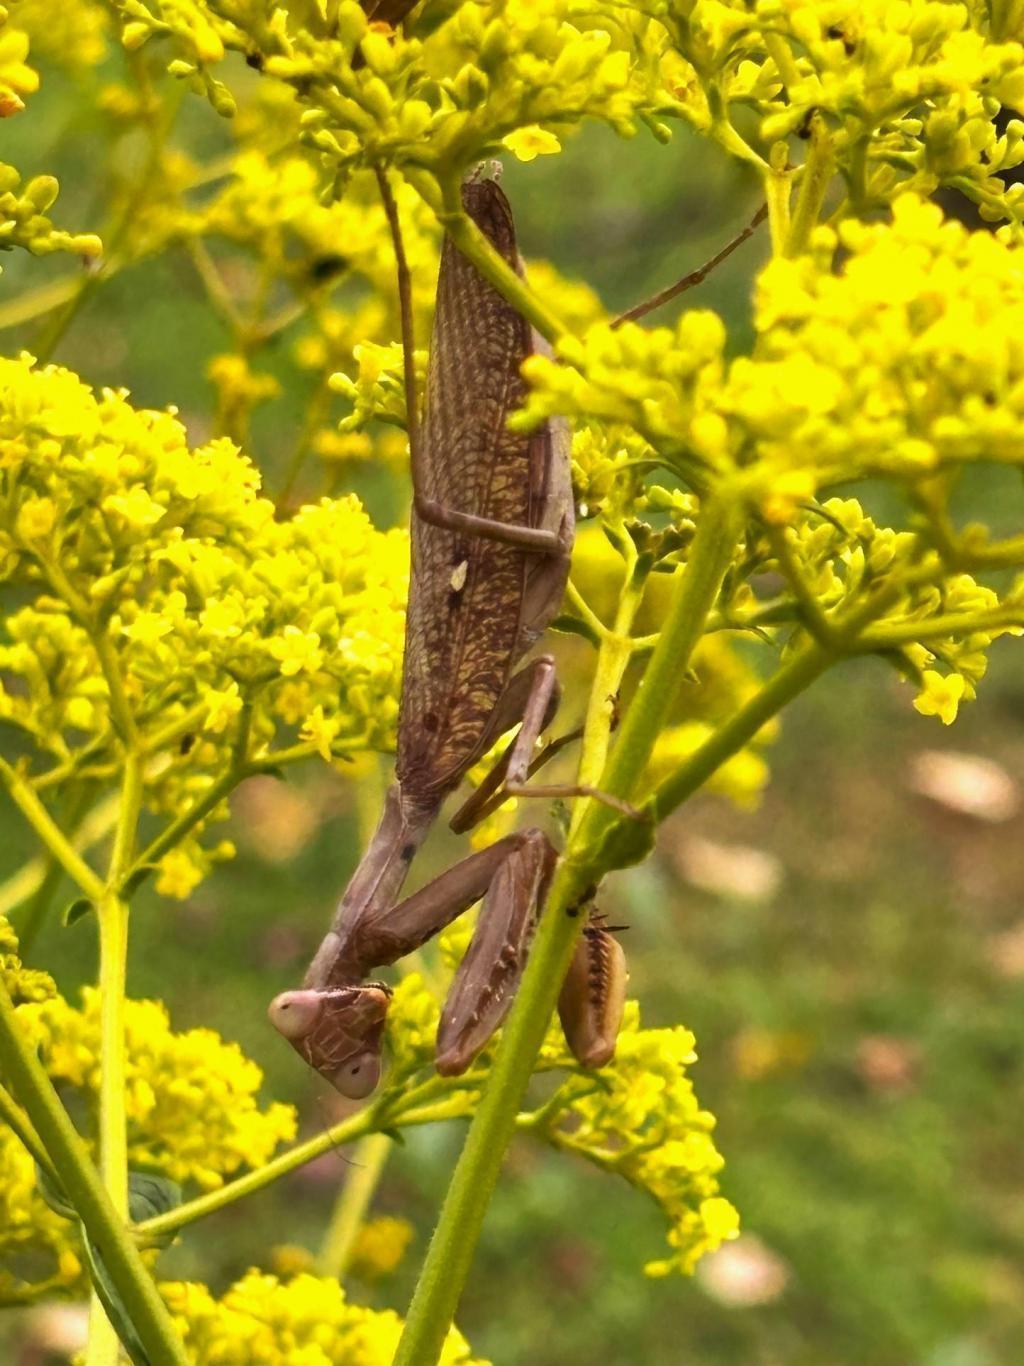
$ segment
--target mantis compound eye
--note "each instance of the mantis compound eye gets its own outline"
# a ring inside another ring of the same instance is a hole
[[[379,1081],[382,1068],[380,1054],[368,1051],[356,1055],[348,1060],[334,1073],[326,1078],[339,1093],[347,1098],[355,1100],[363,1099],[373,1092]]]
[[[309,1035],[319,1019],[322,1011],[321,993],[311,990],[284,992],[275,997],[268,1009],[269,1019],[276,1029],[290,1042],[297,1043]]]

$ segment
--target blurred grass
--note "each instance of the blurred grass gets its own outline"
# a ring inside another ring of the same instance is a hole
[[[662,1252],[663,1222],[632,1190],[522,1143],[511,1152],[460,1320],[476,1351],[506,1366],[560,1366],[564,1363],[737,1366],[1009,1366],[1024,1359],[1024,1221],[1020,1153],[1024,1058],[1024,976],[999,966],[997,937],[1023,924],[1020,897],[1024,859],[1020,818],[989,828],[929,807],[907,790],[908,761],[923,746],[989,754],[1020,778],[1024,769],[1024,694],[1007,653],[952,734],[912,712],[907,694],[878,663],[853,666],[803,699],[788,716],[773,756],[774,780],[760,811],[742,814],[710,798],[691,804],[664,833],[655,860],[613,883],[605,909],[627,922],[633,986],[650,1024],[685,1023],[696,1031],[701,1059],[693,1074],[701,1100],[718,1115],[726,1192],[778,1263],[785,1283],[766,1304],[730,1307],[697,1280],[644,1280],[638,1268]],[[359,852],[355,785],[313,768],[282,785],[263,779],[241,792],[232,826],[241,852],[182,906],[142,894],[133,921],[131,993],[166,997],[177,1028],[206,1024],[235,1039],[267,1070],[267,1094],[299,1103],[307,1131],[327,1123],[331,1105],[265,1023],[265,1002],[299,972]],[[755,192],[714,150],[681,134],[669,148],[589,129],[559,157],[506,169],[525,249],[594,284],[610,309],[620,310],[702,263],[752,216]],[[57,353],[93,383],[127,384],[144,405],[178,404],[195,437],[202,437],[211,396],[202,367],[224,341],[185,262],[171,258],[126,271],[90,301]],[[202,1278],[218,1289],[284,1241],[316,1249],[347,1160],[342,1152],[195,1228],[164,1259],[166,1275]],[[25,119],[12,121],[9,156],[28,173],[54,169],[62,180],[61,220],[91,229],[93,129],[69,92],[50,79]],[[416,1133],[392,1157],[375,1208],[412,1220],[417,1238],[400,1271],[378,1284],[352,1287],[369,1302],[403,1309],[462,1133],[450,1127]],[[779,890],[753,900],[695,890],[680,873],[681,852],[694,836],[770,851],[782,865]],[[684,303],[721,311],[739,351],[749,339],[749,280],[768,249],[763,236],[747,244]],[[63,932],[51,917],[33,956],[56,969],[66,992],[91,976],[95,948],[88,922]],[[277,469],[301,410],[303,386],[284,353],[275,362],[287,391],[254,431],[261,464]],[[7,257],[0,302],[59,275],[68,263]],[[371,471],[355,485],[380,519],[400,518],[404,496]],[[31,851],[23,827],[4,810],[0,871],[9,872]],[[979,480],[974,512],[1006,525],[1008,483]],[[458,845],[442,834],[416,872],[424,881]],[[192,136],[214,140],[220,131],[195,101]],[[266,832],[308,827],[289,853]],[[32,347],[37,327],[8,332],[5,348]],[[10,1360],[20,1331],[14,1317],[0,1331]]]

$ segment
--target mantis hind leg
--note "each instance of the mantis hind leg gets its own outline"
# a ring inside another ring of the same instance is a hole
[[[524,831],[516,848],[500,863],[488,888],[470,945],[457,971],[439,1023],[436,1067],[444,1075],[456,1075],[466,1070],[505,1018],[521,978],[540,907],[544,901],[557,856],[552,844],[540,830]]]
[[[533,755],[537,740],[553,719],[561,698],[553,656],[541,655],[512,677],[496,707],[484,738],[483,747],[489,747],[500,734],[520,721],[520,729],[496,764],[451,819],[450,828],[457,833],[464,833],[488,815],[510,795],[528,798],[585,797],[598,801],[630,819],[645,820],[645,816],[629,803],[591,785],[569,784],[529,786],[527,779],[567,744],[582,734],[579,728],[553,742],[539,755]]]

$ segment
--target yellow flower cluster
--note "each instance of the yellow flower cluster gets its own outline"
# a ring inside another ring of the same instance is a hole
[[[350,1303],[336,1279],[302,1274],[286,1280],[252,1269],[217,1301],[203,1284],[165,1282],[160,1289],[182,1334],[190,1361],[196,1366],[250,1366],[254,1363],[282,1366],[390,1366],[402,1332],[402,1321],[393,1311],[364,1308]],[[451,1328],[440,1357],[441,1366],[486,1366],[479,1358],[473,1358],[463,1336]]]
[[[34,1160],[11,1129],[0,1122],[0,1262],[0,1308],[29,1303],[52,1295],[85,1288],[83,1270],[73,1225],[50,1209],[39,1194]]]
[[[533,387],[524,421],[535,421],[557,412],[631,424],[671,463],[700,483],[740,468],[749,493],[762,504],[781,487],[807,499],[815,489],[876,473],[918,482],[948,463],[976,459],[1024,461],[1020,416],[1024,399],[1024,355],[1018,341],[1024,326],[1024,295],[1017,248],[943,219],[940,210],[907,194],[895,203],[892,224],[847,223],[835,234],[819,229],[815,253],[795,260],[776,258],[761,275],[756,295],[756,353],[723,366],[724,329],[713,313],[685,313],[675,329],[597,326],[557,347],[561,363],[536,355],[523,368]],[[831,265],[839,244],[847,255],[838,274]]]
[[[684,313],[675,328],[661,327],[650,329],[629,322],[616,329],[603,321],[592,326],[579,337],[567,337],[556,346],[557,360],[537,353],[524,362],[523,372],[532,387],[524,411],[511,425],[524,427],[558,414],[606,424],[629,425],[662,455],[687,465],[710,444],[694,425],[710,409],[722,390],[725,329],[717,316],[707,310]],[[712,441],[707,456],[720,455]]]
[[[101,0],[77,0],[73,3],[54,6],[47,0],[15,0],[13,18],[18,30],[29,38],[34,53],[75,72],[97,66],[108,53],[108,37],[111,25],[109,11]]]
[[[702,1255],[736,1233],[739,1220],[733,1207],[720,1194],[716,1175],[724,1164],[710,1136],[715,1117],[700,1107],[685,1069],[696,1059],[693,1036],[687,1029],[642,1029],[637,1002],[628,1002],[614,1061],[597,1074],[582,1072],[569,1051],[557,1022],[550,1027],[537,1070],[564,1073],[564,1080],[538,1111],[520,1116],[520,1127],[537,1139],[577,1155],[623,1177],[658,1202],[668,1221],[669,1258],[648,1265],[648,1274],[663,1274],[672,1269],[689,1272]],[[410,974],[399,983],[390,1009],[388,1038],[392,1053],[387,1084],[399,1090],[418,1072],[432,1072],[439,1014],[438,1002],[419,974]],[[445,1117],[473,1113],[494,1057],[497,1039],[491,1041],[445,1103]],[[445,989],[472,936],[473,917],[463,915],[438,937]]]
[[[407,1220],[387,1215],[372,1218],[360,1226],[349,1256],[348,1264],[351,1274],[363,1280],[373,1280],[391,1273],[400,1263],[414,1235],[413,1227]]]
[[[1019,217],[1021,187],[1007,188],[999,174],[1024,160],[1023,126],[1016,120],[1003,129],[995,121],[1000,108],[1024,108],[1024,50],[1020,30],[993,32],[990,6],[943,3],[939,0],[836,0],[824,5],[811,0],[702,0],[686,5],[650,0],[643,7],[663,20],[674,40],[663,61],[669,85],[691,123],[737,150],[735,134],[722,119],[752,105],[760,120],[756,137],[766,154],[773,143],[806,129],[812,116],[824,119],[837,159],[848,168],[850,199],[855,209],[908,188],[927,196],[940,184],[956,184],[992,217]]]
[[[669,1221],[668,1239],[672,1252],[667,1258],[646,1264],[649,1275],[663,1275],[673,1270],[689,1273],[701,1257],[738,1233],[738,1215],[730,1203],[720,1195],[717,1175],[724,1163],[711,1138],[715,1117],[700,1106],[685,1070],[696,1060],[694,1035],[685,1028],[641,1029],[638,1004],[628,1002],[614,1061],[597,1076],[578,1073],[568,1077],[538,1113],[538,1136],[621,1176],[655,1200]],[[557,1025],[550,1032],[542,1054],[543,1065],[571,1067],[571,1060]]]
[[[20,960],[18,949],[18,939],[7,917],[0,914],[0,978],[15,1004],[41,1002],[56,996],[56,986],[51,976],[43,971],[26,968]]]
[[[372,289],[379,329],[381,302],[396,295],[394,250],[375,178],[367,172],[353,178],[343,199],[326,203],[321,200],[321,176],[313,158],[303,155],[301,147],[274,155],[266,146],[270,116],[295,124],[297,111],[293,101],[282,111],[275,103],[256,106],[251,136],[242,140],[222,189],[200,208],[190,212],[184,226],[189,232],[218,237],[247,249],[300,296],[345,274],[356,276]],[[424,329],[433,303],[439,233],[436,221],[410,186],[395,184],[394,193],[412,285],[418,329]],[[353,334],[363,338],[374,335],[375,327],[361,326],[352,318]],[[392,313],[397,324],[397,306]]]
[[[20,173],[12,166],[0,162],[0,250],[10,250],[16,246],[24,248],[36,256],[58,251],[69,252],[85,257],[98,257],[103,249],[100,240],[94,233],[73,234],[56,228],[47,214],[57,197],[59,189],[56,179],[48,175],[38,175],[22,186]]]
[[[25,107],[21,96],[33,93],[38,89],[39,79],[37,72],[27,63],[29,48],[29,39],[27,34],[17,29],[11,28],[0,34],[0,118],[7,117],[19,112]],[[6,24],[6,10],[0,18],[0,25]]]
[[[909,559],[916,538],[910,533],[877,526],[864,512],[858,500],[833,498],[790,528],[785,535],[810,592],[823,609],[833,609],[854,598],[893,565]],[[1021,634],[1021,627],[1007,626],[983,630],[969,629],[922,643],[911,640],[900,648],[905,672],[916,680],[919,690],[914,706],[924,715],[938,715],[946,725],[955,719],[959,702],[972,700],[987,667],[987,652],[994,639],[1004,634]],[[939,582],[911,582],[884,618],[888,626],[925,625],[931,617],[948,614],[983,615],[1010,601],[965,573],[943,575]]]
[[[673,102],[662,91],[655,67],[638,42],[650,22],[624,7],[604,5],[591,14],[567,0],[468,0],[419,33],[383,32],[354,0],[342,0],[331,7],[329,19],[309,4],[269,9],[256,0],[224,6],[199,0],[161,0],[146,7],[131,0],[117,0],[125,45],[134,49],[155,35],[172,37],[179,54],[167,69],[206,93],[221,114],[234,113],[235,99],[211,71],[229,48],[244,52],[251,65],[294,88],[305,105],[304,136],[342,175],[351,165],[381,162],[457,173],[511,135],[518,153],[551,149],[545,138],[588,117],[599,118],[628,134],[639,116],[649,117]]]
[[[22,727],[61,770],[116,774],[126,736],[145,756],[145,801],[150,808],[179,816],[201,800],[232,765],[270,763],[276,740],[306,737],[295,753],[318,751],[328,757],[391,744],[396,716],[407,570],[405,533],[378,533],[353,496],[303,507],[289,522],[275,522],[271,504],[259,496],[259,474],[231,443],[220,438],[192,451],[174,414],[135,410],[120,391],[95,394],[71,372],[21,359],[0,361],[0,464],[5,471],[0,567],[4,579],[28,587],[35,596],[8,619],[9,644],[0,649],[0,664],[20,685],[0,696],[3,719]],[[190,890],[191,880],[182,867],[164,877],[165,890]],[[201,875],[206,866],[193,843],[175,853]]]
[[[795,468],[811,471],[818,486],[871,474],[891,475],[913,483],[949,463],[982,459],[1019,463],[1024,460],[1020,415],[1024,407],[1024,351],[1019,344],[1024,321],[1024,292],[1020,249],[942,218],[941,210],[907,194],[895,202],[891,224],[845,223],[837,240],[825,229],[818,233],[819,256],[774,261],[761,275],[756,294],[757,357],[734,362],[722,406],[734,425],[734,441],[780,471]],[[832,253],[839,244],[848,255],[839,274],[831,272]]]
[[[292,1107],[275,1102],[260,1110],[257,1099],[263,1073],[238,1047],[206,1028],[177,1033],[171,1030],[167,1009],[160,1002],[135,1000],[125,1006],[129,1162],[133,1166],[212,1190],[241,1168],[262,1166],[280,1143],[295,1137],[296,1117]],[[76,1088],[92,1103],[99,1083],[99,992],[85,987],[81,1010],[59,997],[19,1008],[19,1019],[54,1082]]]

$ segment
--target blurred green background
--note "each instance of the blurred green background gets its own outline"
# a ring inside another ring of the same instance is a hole
[[[664,829],[655,858],[611,884],[603,908],[626,923],[633,988],[649,1024],[685,1023],[697,1033],[700,1060],[692,1075],[702,1102],[718,1115],[724,1191],[740,1208],[745,1234],[690,1279],[645,1280],[640,1266],[663,1251],[661,1216],[625,1185],[522,1142],[511,1151],[459,1321],[476,1351],[505,1366],[575,1363],[734,1366],[1010,1366],[1024,1360],[1024,1182],[1021,1152],[1024,1085],[1024,843],[1015,779],[1024,772],[1024,696],[1014,643],[1004,643],[980,697],[950,732],[915,715],[906,690],[879,663],[849,665],[794,706],[773,749],[773,780],[760,810],[740,812],[715,799],[697,800]],[[177,1028],[208,1024],[239,1043],[267,1072],[266,1094],[299,1104],[306,1133],[322,1127],[336,1112],[264,1020],[268,998],[296,979],[360,851],[357,785],[313,764],[284,783],[254,779],[238,794],[231,826],[240,852],[181,906],[144,893],[134,916],[129,989],[166,998]],[[570,142],[563,156],[507,168],[524,250],[595,286],[610,309],[621,309],[700,264],[752,217],[757,191],[710,146],[681,134],[668,147],[591,128]],[[212,404],[204,363],[226,343],[185,260],[172,254],[124,272],[98,291],[64,338],[56,355],[94,384],[127,385],[140,405],[178,404],[194,440],[205,436]],[[163,1260],[166,1275],[205,1279],[218,1291],[282,1242],[316,1248],[348,1162],[339,1152],[193,1229]],[[5,156],[25,173],[54,172],[62,182],[58,221],[85,230],[101,227],[99,123],[77,89],[48,73],[29,113],[5,124]],[[463,1130],[454,1126],[413,1133],[391,1157],[374,1209],[412,1221],[416,1238],[396,1273],[349,1288],[366,1303],[404,1308]],[[750,282],[767,249],[763,235],[748,244],[685,301],[721,312],[740,351],[748,343]],[[253,444],[262,465],[280,469],[307,385],[282,352],[274,362],[287,393],[257,420]],[[92,975],[95,947],[88,922],[62,932],[50,918],[32,958],[54,968],[66,993]],[[32,259],[5,257],[0,305],[70,270],[66,258]],[[406,492],[369,470],[353,483],[382,522],[400,517]],[[0,1324],[3,1361],[33,1361],[35,1321],[11,1316]],[[21,821],[3,811],[2,876],[32,852]],[[187,136],[211,147],[223,132],[198,99],[186,112]],[[460,846],[440,834],[416,870],[423,881]],[[38,324],[6,329],[5,351],[33,346]],[[981,487],[978,506],[1003,521],[1004,499]],[[931,751],[988,761],[945,768]],[[373,783],[361,792],[372,819]]]

